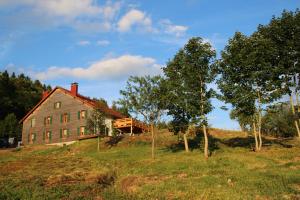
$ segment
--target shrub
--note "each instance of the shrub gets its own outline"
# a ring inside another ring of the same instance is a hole
[[[296,135],[296,130],[294,124],[294,117],[289,106],[289,105],[282,103],[282,104],[274,106],[268,109],[266,113],[264,115],[262,119],[262,130],[263,134],[269,135],[277,137],[292,137]]]

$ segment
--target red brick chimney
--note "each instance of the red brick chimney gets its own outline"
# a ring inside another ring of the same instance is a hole
[[[48,95],[49,94],[48,91],[43,91],[42,95],[42,99],[46,98]]]
[[[75,96],[77,96],[78,92],[78,83],[74,82],[75,83],[71,83],[71,93]]]

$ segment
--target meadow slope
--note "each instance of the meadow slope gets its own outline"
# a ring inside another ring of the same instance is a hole
[[[0,199],[148,199],[300,199],[300,141],[296,139],[284,140],[264,138],[265,145],[261,152],[252,152],[253,139],[244,133],[211,129],[210,131],[211,157],[206,161],[203,156],[201,137],[189,138],[191,153],[184,152],[184,147],[177,137],[166,131],[160,131],[157,136],[156,159],[151,159],[151,139],[148,135],[141,136],[118,138],[112,140],[102,139],[99,153],[97,149],[97,138],[78,142],[69,146],[59,147],[40,145],[27,146],[19,150],[0,150]]]

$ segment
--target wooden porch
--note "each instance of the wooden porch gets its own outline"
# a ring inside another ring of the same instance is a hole
[[[140,133],[149,132],[150,129],[148,125],[142,122],[132,118],[124,118],[122,119],[118,119],[113,122],[113,127],[117,129],[123,133],[130,133],[131,135],[135,133]]]
[[[96,138],[99,136],[102,136],[98,134],[90,134],[88,135],[83,135],[79,137],[78,136],[78,140],[83,140],[87,139]]]

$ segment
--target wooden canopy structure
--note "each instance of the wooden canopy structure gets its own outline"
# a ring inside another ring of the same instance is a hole
[[[131,135],[135,133],[140,133],[149,132],[150,129],[148,125],[142,122],[132,118],[124,118],[120,119],[116,119],[113,123],[113,127],[117,129],[122,132],[126,133],[130,133]]]

